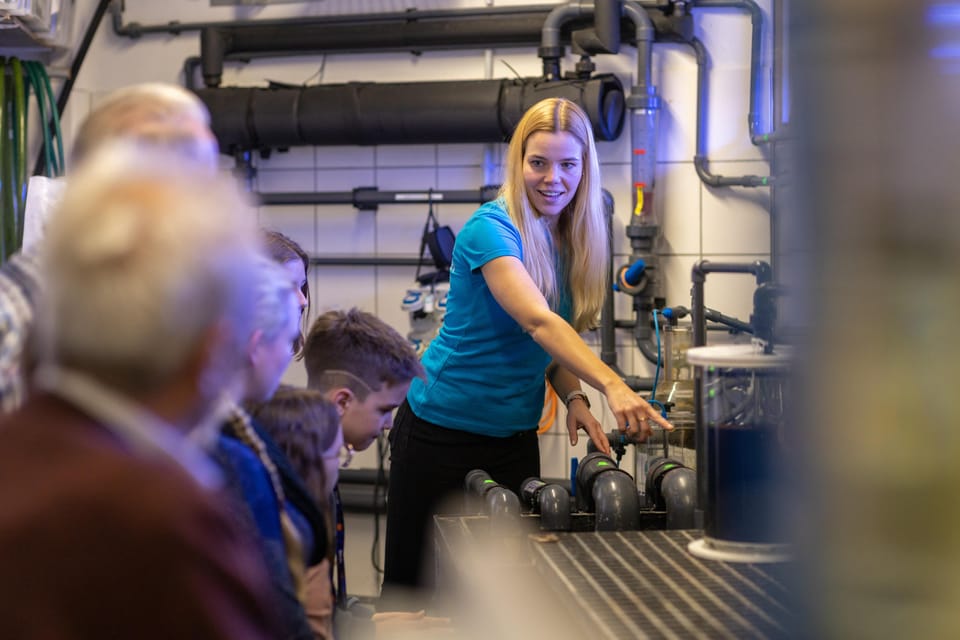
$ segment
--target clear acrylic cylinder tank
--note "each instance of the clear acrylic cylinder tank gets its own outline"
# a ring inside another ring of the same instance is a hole
[[[702,368],[701,391],[703,418],[701,422],[706,430],[706,468],[697,470],[707,477],[707,504],[702,506],[704,513],[704,538],[691,544],[691,552],[699,556],[730,561],[764,562],[785,560],[790,554],[783,522],[787,496],[785,477],[785,448],[788,441],[785,416],[789,402],[789,357],[782,351],[766,355],[760,345],[749,344],[700,347],[687,350],[687,361]]]

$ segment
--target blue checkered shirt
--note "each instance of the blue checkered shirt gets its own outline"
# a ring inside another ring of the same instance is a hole
[[[20,406],[23,402],[26,390],[24,371],[24,359],[28,337],[33,325],[36,300],[39,290],[39,262],[36,251],[27,250],[16,254],[0,266],[0,413],[8,413]]]

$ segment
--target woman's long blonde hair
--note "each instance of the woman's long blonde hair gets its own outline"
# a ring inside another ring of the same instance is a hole
[[[559,288],[565,284],[569,287],[572,308],[572,325],[580,333],[595,324],[610,285],[607,281],[609,254],[608,229],[600,186],[599,165],[590,121],[582,109],[571,101],[561,98],[548,98],[537,103],[528,110],[517,125],[507,151],[505,177],[500,193],[511,219],[520,232],[523,248],[523,264],[554,310],[558,308]],[[553,133],[566,132],[574,136],[581,144],[583,172],[573,200],[560,215],[556,230],[557,249],[562,267],[560,275],[556,272],[549,230],[530,203],[523,176],[524,160],[527,141],[532,134],[540,131]],[[567,283],[557,282],[564,275]]]

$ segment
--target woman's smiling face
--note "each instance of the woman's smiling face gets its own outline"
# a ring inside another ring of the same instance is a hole
[[[567,205],[573,200],[582,177],[583,169],[583,149],[578,139],[568,132],[554,132],[538,131],[528,136],[523,161],[523,175],[528,199],[535,210],[542,216],[550,219],[550,223],[554,224]]]

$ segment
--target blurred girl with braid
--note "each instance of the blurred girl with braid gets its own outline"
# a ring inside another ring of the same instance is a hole
[[[268,449],[276,446],[260,434],[247,413],[235,406],[216,443],[215,456],[222,466],[229,490],[236,499],[231,506],[238,521],[250,531],[258,542],[269,572],[276,600],[275,605],[283,621],[286,639],[309,639],[313,637],[303,606],[303,581],[307,564],[317,556],[324,557],[328,550],[326,527],[320,514],[318,524],[312,522],[289,498],[280,466],[289,462],[284,459],[279,465]],[[293,356],[293,346],[300,333],[301,302],[285,270],[274,261],[263,257],[255,283],[256,311],[253,329],[245,346],[243,378],[245,402],[262,402],[272,395]],[[316,534],[317,525],[323,533]]]

